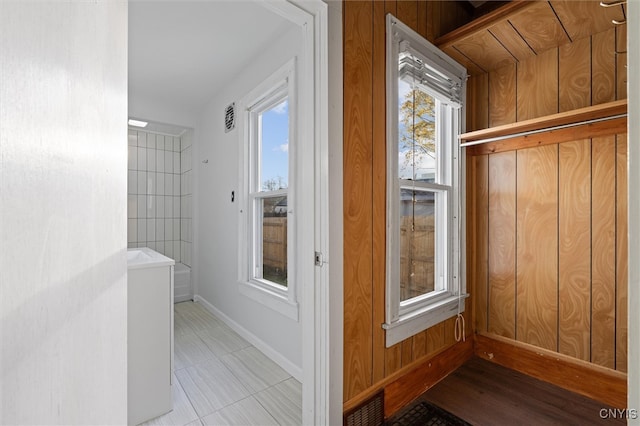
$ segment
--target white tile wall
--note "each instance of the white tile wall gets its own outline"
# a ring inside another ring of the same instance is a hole
[[[181,138],[134,130],[129,130],[128,141],[129,147],[128,170],[128,243],[128,247],[149,247],[178,261],[182,261],[182,246],[180,219],[181,207]]]
[[[193,131],[187,131],[181,139],[181,153],[178,164],[174,164],[175,167],[179,167],[180,175],[173,182],[174,187],[180,188],[179,194],[180,198],[178,209],[180,214],[173,217],[180,217],[180,221],[173,226],[179,227],[180,233],[180,244],[179,249],[182,262],[190,266],[192,258],[192,247],[193,237],[191,222],[192,224],[192,210],[191,206],[193,189],[192,184],[192,176],[193,172],[192,167],[192,145]]]

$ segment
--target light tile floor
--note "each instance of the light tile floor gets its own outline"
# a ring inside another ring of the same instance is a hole
[[[186,425],[190,426],[211,425],[301,425],[301,384],[281,368],[199,304],[191,302],[183,302],[175,305],[174,326],[174,358],[173,411],[143,424],[148,425]]]

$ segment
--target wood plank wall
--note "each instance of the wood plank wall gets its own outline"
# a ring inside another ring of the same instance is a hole
[[[454,336],[453,321],[446,321],[431,328],[390,348],[385,348],[385,336],[381,325],[384,321],[386,196],[385,57],[385,14],[391,13],[432,42],[437,37],[467,22],[470,18],[470,12],[463,3],[443,1],[397,1],[364,0],[343,2],[344,44],[344,338],[344,391],[345,407],[352,405],[385,385],[391,377],[396,378],[406,368],[453,345],[455,341]]]
[[[474,75],[469,78],[468,87],[467,132],[506,124],[626,98],[626,24],[545,51],[517,62],[501,67],[490,72]]]
[[[627,255],[626,250],[626,133],[593,135],[581,131],[581,139],[524,149],[505,142],[494,152],[489,147],[471,149],[467,164],[468,182],[468,271],[473,300],[476,330],[531,344],[618,371],[626,372],[627,313],[626,308]],[[467,131],[483,129],[626,98],[626,24],[570,42],[487,73],[470,76],[467,94]]]
[[[477,331],[486,332],[551,350],[608,368],[626,372],[627,316],[626,302],[627,274],[626,158],[627,136],[620,134],[474,156],[469,159],[469,219],[470,279],[474,284],[475,326]]]

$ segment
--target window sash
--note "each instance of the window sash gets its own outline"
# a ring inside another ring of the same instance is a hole
[[[458,293],[464,294],[464,279],[460,277],[462,260],[460,237],[460,217],[456,213],[461,205],[459,184],[462,158],[457,137],[461,132],[461,122],[466,76],[465,69],[405,25],[389,14],[387,20],[387,258],[386,306],[385,323],[387,347],[448,317],[451,307],[459,304]],[[441,199],[435,215],[437,233],[435,245],[441,256],[434,262],[438,270],[436,275],[441,281],[433,290],[413,298],[401,301],[400,290],[400,219],[401,189],[439,194]],[[399,83],[400,78],[436,99],[436,153],[435,182],[429,182],[399,178]],[[400,52],[404,52],[404,68],[399,67]]]

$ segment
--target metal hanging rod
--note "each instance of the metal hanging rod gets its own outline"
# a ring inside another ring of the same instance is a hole
[[[600,6],[606,8],[613,7],[625,4],[627,3],[627,0],[616,0],[608,2],[602,1],[600,2]]]
[[[558,130],[592,124],[615,119],[627,117],[627,113],[605,117],[587,120],[579,122],[561,125],[538,129],[517,133],[500,136],[461,143],[459,147],[466,147],[504,140],[509,139],[526,136]]]

